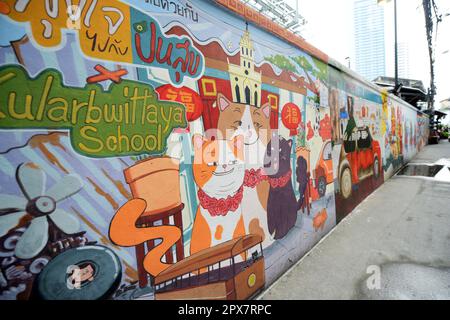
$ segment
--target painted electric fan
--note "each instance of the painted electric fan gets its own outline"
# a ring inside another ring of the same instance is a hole
[[[23,259],[30,259],[38,255],[44,248],[47,244],[49,239],[49,223],[53,223],[56,228],[68,235],[76,233],[80,228],[80,223],[76,217],[57,207],[57,204],[80,191],[83,186],[82,182],[79,176],[75,174],[66,175],[54,185],[50,189],[46,190],[46,174],[39,166],[31,162],[20,164],[16,171],[16,179],[21,190],[25,198],[15,196],[6,194],[0,194],[0,237],[4,236],[12,229],[18,226],[27,216],[31,217],[31,221],[27,229],[18,241],[15,250],[16,257]]]

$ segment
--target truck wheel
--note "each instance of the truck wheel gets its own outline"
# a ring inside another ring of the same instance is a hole
[[[351,195],[352,191],[352,182],[351,171],[349,167],[345,167],[342,172],[341,174],[340,181],[340,192],[344,199],[348,199]]]
[[[327,186],[325,177],[322,176],[318,178],[318,184],[317,188],[320,198],[324,197],[326,193],[326,188]]]

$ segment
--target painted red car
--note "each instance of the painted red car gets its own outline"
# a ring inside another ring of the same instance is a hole
[[[344,146],[341,150],[339,170],[339,185],[341,195],[346,199],[350,197],[352,192],[352,186],[371,176],[378,178],[382,169],[381,166],[381,150],[379,142],[373,139],[368,127],[357,127],[353,130],[352,137],[348,140],[344,141]]]
[[[325,196],[326,192],[327,185],[333,183],[334,179],[333,172],[332,149],[332,144],[331,139],[324,144],[320,153],[318,161],[316,167],[313,171],[313,178],[311,181],[312,186],[316,189],[318,197],[317,198],[313,197],[314,201]]]

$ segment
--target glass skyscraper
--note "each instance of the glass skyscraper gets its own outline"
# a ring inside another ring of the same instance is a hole
[[[386,72],[385,41],[384,10],[382,6],[377,5],[377,0],[355,0],[354,7],[355,50],[356,72],[365,78],[370,81],[374,80],[377,76],[384,76]]]

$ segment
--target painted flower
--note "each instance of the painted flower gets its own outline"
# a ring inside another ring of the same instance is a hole
[[[145,33],[147,30],[147,25],[145,21],[143,21],[133,24],[133,26],[134,30],[138,33]]]

